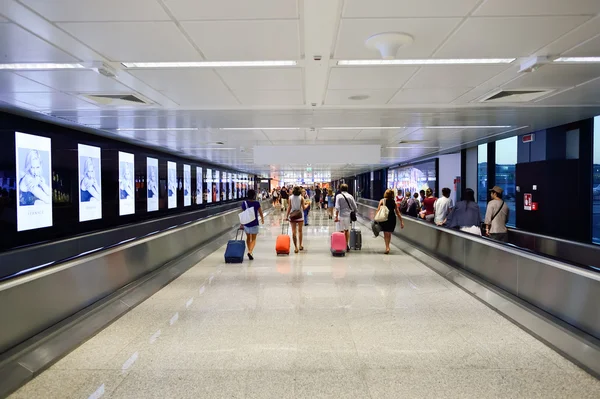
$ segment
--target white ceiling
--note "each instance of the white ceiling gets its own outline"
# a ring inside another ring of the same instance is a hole
[[[299,170],[299,165],[254,165],[252,152],[255,145],[381,144],[381,165],[361,165],[359,160],[349,160],[348,165],[314,164],[315,169],[336,177],[458,148],[464,145],[543,128],[600,114],[600,65],[545,65],[534,73],[518,74],[520,59],[510,65],[358,67],[338,67],[338,59],[379,59],[379,53],[365,47],[365,40],[375,33],[404,32],[415,38],[413,44],[398,51],[397,58],[465,58],[551,56],[600,56],[600,0],[585,0],[129,0],[0,0],[0,58],[2,63],[103,61],[118,70],[117,79],[106,78],[90,70],[33,71],[0,71],[0,100],[10,109],[17,107],[54,115],[130,140],[258,173],[277,176]],[[120,62],[197,61],[296,60],[299,66],[287,68],[149,69],[125,69]],[[533,89],[550,89],[552,93],[528,104],[484,104],[479,100],[501,89]],[[86,94],[134,93],[152,102],[146,107],[100,106],[82,97]],[[443,130],[418,128],[431,125],[507,125],[511,128]],[[322,130],[327,126],[407,126],[404,130]],[[116,131],[117,128],[198,127],[198,131]],[[300,130],[266,130],[236,131],[218,130],[229,127],[296,127]],[[423,140],[419,144],[401,145],[399,140]],[[231,149],[213,150],[218,140]]]

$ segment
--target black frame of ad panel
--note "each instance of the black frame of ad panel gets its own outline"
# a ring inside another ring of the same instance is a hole
[[[134,144],[22,116],[0,111],[0,176],[1,180],[0,191],[0,252],[46,243],[53,240],[72,237],[185,212],[194,211],[208,207],[236,201],[229,200],[208,204],[204,201],[198,206],[193,195],[191,205],[184,207],[183,183],[177,185],[177,208],[168,209],[166,193],[167,189],[167,161],[177,162],[177,182],[183,181],[183,164],[191,166],[191,191],[196,192],[196,167],[202,167],[203,173],[209,169],[248,175],[248,185],[252,174],[166,153]],[[19,179],[21,172],[16,169],[15,132],[19,132],[51,139],[52,212],[53,226],[17,232],[17,208]],[[102,219],[79,222],[79,182],[78,143],[101,148]],[[119,216],[119,152],[134,153],[135,209],[134,214]],[[158,159],[159,201],[159,211],[147,212],[147,157]]]

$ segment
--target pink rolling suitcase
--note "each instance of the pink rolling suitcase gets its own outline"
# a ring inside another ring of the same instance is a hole
[[[333,256],[345,256],[347,247],[346,239],[344,233],[340,232],[334,232],[331,237],[331,252]]]

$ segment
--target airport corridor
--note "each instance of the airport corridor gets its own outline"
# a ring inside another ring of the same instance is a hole
[[[245,258],[243,265],[225,264],[221,248],[13,394],[11,398],[422,398],[518,398],[600,398],[600,382],[592,377],[501,316],[418,261],[394,247],[390,255],[384,255],[383,238],[375,238],[363,225],[363,249],[335,259],[329,253],[329,237],[334,225],[324,210],[311,210],[309,227],[305,227],[304,252],[277,257],[274,250],[275,238],[281,231],[282,211],[270,210],[260,231],[253,262]]]

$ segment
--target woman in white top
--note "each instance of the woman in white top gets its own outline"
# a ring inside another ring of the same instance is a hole
[[[301,194],[301,187],[295,186],[289,199],[289,205],[286,217],[290,222],[292,230],[293,241],[295,248],[295,253],[304,249],[302,245],[303,241],[303,223],[304,219],[303,214],[306,207],[305,203]],[[299,248],[298,245],[297,234],[299,237]]]

